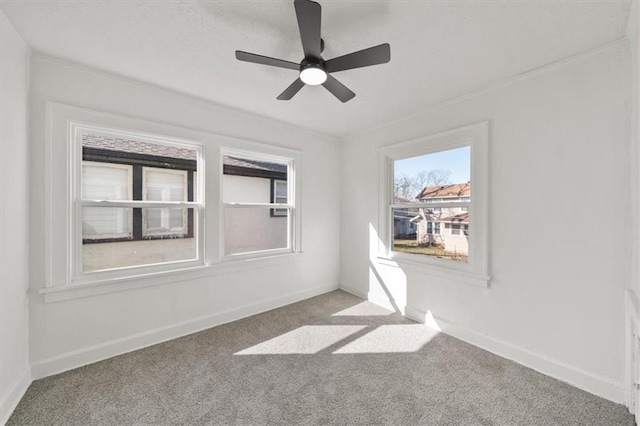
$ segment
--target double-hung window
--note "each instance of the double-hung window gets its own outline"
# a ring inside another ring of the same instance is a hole
[[[222,185],[223,193],[224,253],[226,257],[253,256],[263,254],[273,254],[290,252],[293,248],[292,233],[294,207],[292,186],[294,169],[294,158],[264,155],[258,153],[233,151],[228,150],[223,152],[223,168]]]
[[[431,136],[382,148],[380,152],[380,237],[379,258],[382,263],[418,268],[426,273],[449,274],[451,278],[459,277],[485,286],[488,279],[488,264],[487,245],[488,223],[487,211],[488,205],[488,123],[484,122]],[[407,226],[397,222],[399,217],[418,226],[414,233],[406,233]]]
[[[72,162],[75,171],[71,184],[73,201],[72,220],[74,224],[72,242],[74,280],[90,279],[91,274],[107,277],[131,274],[126,269],[137,268],[143,270],[175,268],[181,263],[202,263],[199,247],[198,219],[202,206],[193,192],[193,176],[197,170],[201,147],[187,143],[88,125],[71,124]]]

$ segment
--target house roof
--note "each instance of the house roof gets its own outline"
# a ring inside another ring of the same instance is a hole
[[[452,216],[441,218],[438,220],[441,222],[468,222],[469,215],[468,212],[463,212]]]
[[[402,197],[394,193],[393,198],[393,202],[396,203],[409,203],[413,202],[413,201],[404,197]]]
[[[471,190],[470,181],[465,183],[460,183],[450,184],[438,186],[429,186],[424,188],[419,195],[416,196],[416,199],[436,198],[447,197],[453,197],[470,196]]]
[[[197,159],[197,151],[193,149],[175,147],[129,139],[113,138],[103,136],[88,134],[82,134],[82,146],[84,147],[135,154],[173,158],[196,161]],[[234,174],[245,175],[237,171],[249,169],[258,172],[271,172],[280,174],[287,173],[287,164],[260,161],[247,159],[225,155],[223,158],[223,164],[225,167],[225,174]],[[236,173],[227,173],[227,169],[236,171]]]
[[[264,171],[280,173],[287,173],[288,166],[286,164],[269,162],[263,161],[253,160],[225,155],[223,159],[223,164],[226,166],[240,167],[240,168],[260,170]]]
[[[128,139],[114,138],[89,134],[82,134],[82,146],[85,147],[138,154],[190,160],[197,160],[197,151],[192,149],[174,147]]]

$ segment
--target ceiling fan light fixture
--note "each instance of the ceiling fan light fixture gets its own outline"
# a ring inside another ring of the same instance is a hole
[[[300,74],[300,78],[305,84],[310,85],[320,85],[324,83],[327,78],[327,74],[322,68],[314,66],[310,66],[301,70]]]

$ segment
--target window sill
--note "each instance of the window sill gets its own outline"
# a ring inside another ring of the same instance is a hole
[[[149,273],[132,276],[113,278],[79,284],[72,284],[62,285],[40,289],[39,293],[43,295],[45,303],[51,303],[141,288],[175,283],[222,275],[229,274],[281,265],[299,261],[301,253],[289,253],[241,259],[209,265],[191,267],[175,270]]]
[[[380,256],[377,259],[377,264],[402,269],[406,269],[433,276],[453,281],[485,288],[489,288],[490,277],[486,275],[468,271],[455,267],[449,267],[431,264],[424,262]]]

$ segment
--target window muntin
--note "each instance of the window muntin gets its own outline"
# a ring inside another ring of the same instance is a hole
[[[289,194],[293,192],[291,174],[294,159],[263,156],[257,153],[235,152],[226,152],[223,156],[223,174],[222,178],[223,200],[223,231],[225,256],[254,255],[269,252],[289,252],[293,250],[292,231],[293,201]]]
[[[394,196],[390,208],[396,221],[400,211],[413,211],[415,216],[408,220],[417,225],[415,234],[408,234],[394,224],[391,251],[464,262],[468,262],[468,242],[454,241],[452,237],[462,235],[460,225],[456,224],[453,228],[449,226],[451,221],[468,220],[468,208],[471,204],[470,160],[471,152],[470,145],[398,159],[392,162]],[[440,233],[440,223],[445,223],[445,233]]]
[[[202,263],[198,231],[199,212],[202,204],[195,201],[193,181],[200,155],[200,146],[186,143],[138,136],[122,132],[88,128],[78,126],[74,133],[75,152],[74,161],[81,170],[74,182],[74,229],[82,228],[73,239],[73,267],[75,280],[82,280],[85,274],[128,275],[131,268],[155,269],[179,262]]]

